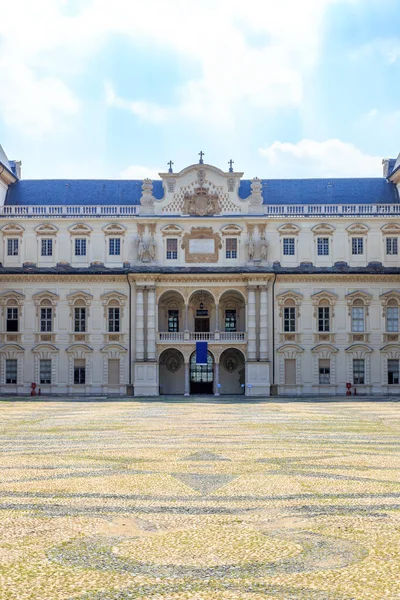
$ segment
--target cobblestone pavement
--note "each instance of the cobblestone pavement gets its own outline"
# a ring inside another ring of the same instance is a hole
[[[136,597],[145,600],[265,600],[375,600],[400,598],[400,405],[395,402],[244,402],[114,401],[110,402],[16,401],[0,401],[0,440],[1,462],[0,495],[0,600],[125,600]]]

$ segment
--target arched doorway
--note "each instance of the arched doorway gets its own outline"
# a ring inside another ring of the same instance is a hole
[[[185,371],[184,358],[181,352],[174,348],[168,348],[161,353],[159,360],[159,377],[160,395],[183,395],[185,390]]]
[[[214,368],[214,359],[212,354],[208,351],[207,358],[207,364],[196,364],[196,351],[191,355],[190,362],[190,394],[213,394]]]
[[[220,360],[220,382],[221,386],[220,391],[221,394],[229,394],[236,395],[245,393],[245,359],[243,353],[239,350],[235,348],[228,348],[221,353]]]

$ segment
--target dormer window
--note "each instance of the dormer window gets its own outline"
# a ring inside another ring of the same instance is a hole
[[[386,253],[389,257],[390,256],[398,255],[398,238],[396,237],[387,237],[386,240]]]
[[[121,252],[121,242],[120,238],[110,238],[109,241],[109,255],[112,256],[120,256]]]
[[[294,256],[295,254],[295,239],[293,238],[283,238],[283,255],[288,256]]]
[[[41,256],[52,256],[53,254],[53,240],[50,238],[46,238],[41,240]]]
[[[19,239],[17,238],[11,238],[7,240],[7,255],[10,256],[18,256],[19,248]]]
[[[364,238],[362,237],[355,237],[353,238],[352,239],[352,255],[362,255],[364,252]]]

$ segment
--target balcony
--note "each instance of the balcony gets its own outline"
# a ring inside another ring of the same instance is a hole
[[[158,343],[194,343],[198,341],[206,341],[212,343],[247,343],[247,332],[191,332],[187,331],[185,332],[158,332]]]

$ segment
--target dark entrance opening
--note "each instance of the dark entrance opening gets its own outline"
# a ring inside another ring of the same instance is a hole
[[[207,358],[207,364],[202,365],[196,364],[196,353],[194,352],[191,357],[190,362],[190,394],[213,394],[214,368],[214,362],[212,354],[208,351]]]
[[[210,319],[208,318],[195,318],[195,332],[209,332],[210,330]]]

